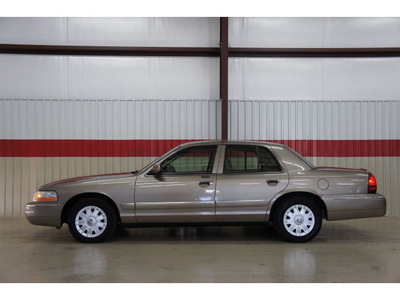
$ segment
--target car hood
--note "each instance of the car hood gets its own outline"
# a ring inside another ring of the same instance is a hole
[[[47,190],[63,186],[70,184],[86,182],[92,182],[100,180],[103,180],[114,179],[132,177],[136,176],[137,173],[133,173],[129,172],[129,173],[106,174],[78,177],[65,179],[49,183],[44,185],[40,187],[40,190]]]

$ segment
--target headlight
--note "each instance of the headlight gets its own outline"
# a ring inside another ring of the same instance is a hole
[[[33,198],[33,202],[42,201],[57,201],[57,193],[53,191],[40,191],[36,192]]]

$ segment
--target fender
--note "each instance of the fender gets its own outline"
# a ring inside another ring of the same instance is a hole
[[[266,222],[270,221],[271,212],[274,205],[276,201],[280,199],[282,197],[291,194],[295,194],[302,193],[311,195],[315,196],[319,198],[323,201],[324,205],[326,206],[325,202],[318,193],[315,192],[315,190],[309,189],[301,189],[295,188],[297,189],[290,189],[284,190],[276,194],[269,202],[267,208],[266,218]]]

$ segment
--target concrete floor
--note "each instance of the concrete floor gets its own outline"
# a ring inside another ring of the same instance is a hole
[[[30,225],[25,219],[0,220],[0,282],[163,282],[262,282],[266,283],[289,282],[400,282],[400,218],[385,217],[380,218],[330,222],[324,222],[321,232],[314,241],[304,244],[293,244],[284,242],[279,239],[272,228],[256,227],[158,228],[120,229],[112,240],[103,244],[82,244],[74,240],[65,225],[61,230]]]

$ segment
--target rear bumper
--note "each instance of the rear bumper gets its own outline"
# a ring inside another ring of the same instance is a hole
[[[327,207],[327,220],[340,220],[384,216],[386,213],[386,200],[384,196],[379,194],[351,194],[347,195],[329,195],[322,197]]]
[[[25,215],[30,223],[36,225],[51,226],[59,228],[61,227],[61,209],[57,203],[45,203],[31,202],[26,204],[25,209]]]

